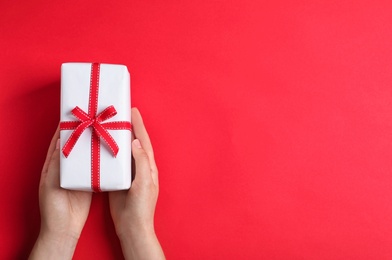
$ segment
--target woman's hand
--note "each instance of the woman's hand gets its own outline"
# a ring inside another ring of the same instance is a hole
[[[154,159],[153,149],[147,132],[144,126],[142,118],[138,110],[135,108],[132,109],[132,117],[133,131],[136,139],[132,143],[132,153],[135,160],[135,169],[136,167],[135,177],[131,187],[128,191],[115,191],[109,193],[110,210],[117,233],[120,239],[124,255],[126,259],[165,259],[163,252],[154,231],[154,218],[155,208],[158,196],[158,171]]]
[[[39,236],[31,254],[29,259],[72,259],[75,248],[88,215],[91,203],[92,193],[90,192],[67,190],[60,188],[59,165],[60,152],[59,145],[59,128],[58,128],[52,139],[43,168],[39,188],[39,201],[41,217],[41,227]]]

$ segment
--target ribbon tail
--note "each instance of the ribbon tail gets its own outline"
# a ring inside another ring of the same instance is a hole
[[[90,121],[86,121],[79,124],[79,126],[74,130],[62,149],[62,151],[65,157],[68,157],[76,143],[81,135],[85,130],[88,127],[92,124]]]
[[[98,136],[104,140],[111,150],[114,157],[116,157],[118,153],[119,149],[118,145],[110,134],[101,124],[97,123],[96,122],[93,126]]]

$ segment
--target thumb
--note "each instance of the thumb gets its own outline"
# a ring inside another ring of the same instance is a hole
[[[132,143],[132,153],[135,160],[136,171],[135,176],[134,182],[139,183],[143,183],[147,184],[151,182],[152,182],[151,168],[149,159],[148,155],[142,147],[140,141],[136,138]]]
[[[48,170],[46,178],[47,185],[51,186],[52,187],[59,187],[60,177],[59,179],[60,167],[60,153],[59,144],[59,140],[58,138],[56,145],[56,147],[53,152],[49,161],[48,168]]]

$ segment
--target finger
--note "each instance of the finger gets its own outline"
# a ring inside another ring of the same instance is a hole
[[[137,108],[132,108],[132,121],[135,138],[139,139],[141,145],[147,154],[148,154],[151,167],[152,171],[152,176],[155,184],[158,185],[158,170],[154,159],[154,155],[152,145],[148,134],[143,122],[143,120],[139,111]]]
[[[54,135],[52,139],[47,153],[46,158],[42,171],[42,175],[46,175],[46,174],[48,170],[49,162],[54,151],[56,147],[56,143],[59,138],[59,131],[60,133],[59,124]]]
[[[137,108],[132,108],[131,113],[132,111],[132,120],[133,130],[135,137],[135,138],[139,139],[143,146],[143,148],[147,153],[147,154],[153,158],[153,150],[149,136],[145,127],[144,124],[143,120],[139,111]]]
[[[136,171],[134,183],[142,183],[147,184],[151,183],[152,179],[150,163],[148,155],[144,149],[143,149],[139,140],[135,139],[132,143],[132,153],[135,160]]]
[[[46,182],[49,187],[54,187],[58,188],[60,185],[60,155],[59,142],[59,138],[56,142],[55,148],[49,161],[47,174],[46,178]]]

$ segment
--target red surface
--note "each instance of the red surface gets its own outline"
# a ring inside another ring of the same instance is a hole
[[[69,61],[95,61],[127,64],[132,76],[132,101],[142,112],[154,146],[160,174],[160,196],[156,213],[156,230],[168,259],[392,259],[392,7],[389,1],[116,1],[25,1],[1,1],[0,31],[1,143],[0,180],[1,200],[0,259],[24,259],[29,253],[40,228],[37,192],[40,173],[47,147],[59,119],[59,84],[61,63]],[[121,257],[121,250],[112,226],[106,194],[97,194],[94,198],[89,217],[75,254],[75,259],[116,259]]]

